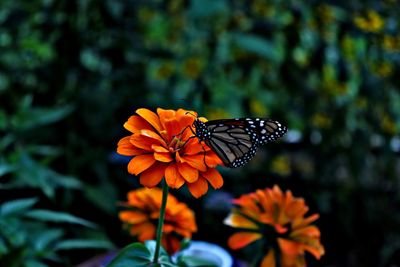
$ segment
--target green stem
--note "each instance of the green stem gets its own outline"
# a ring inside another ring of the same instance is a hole
[[[154,256],[153,263],[158,263],[158,260],[161,243],[162,237],[162,233],[165,215],[167,201],[168,193],[168,186],[164,180],[163,187],[162,202],[161,204],[160,215],[158,223],[156,241],[156,245],[155,252]]]

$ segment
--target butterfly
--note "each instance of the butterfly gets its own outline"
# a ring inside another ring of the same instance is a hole
[[[204,141],[206,145],[212,149],[222,161],[226,167],[235,168],[243,166],[251,160],[255,155],[259,147],[267,143],[272,142],[281,137],[287,132],[287,127],[281,124],[280,122],[268,119],[256,118],[246,118],[226,119],[214,120],[203,122],[196,118],[193,124],[193,126],[196,130],[194,134],[200,141]]]

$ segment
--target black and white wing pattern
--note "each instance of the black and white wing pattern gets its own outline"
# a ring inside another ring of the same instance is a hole
[[[196,129],[196,135],[200,140],[205,142],[220,158],[226,167],[234,168],[242,166],[249,162],[255,155],[259,146],[274,141],[278,138],[282,137],[286,132],[287,128],[276,121],[258,118],[241,118],[239,119],[234,119],[212,120],[204,123],[199,120],[194,121],[194,126]]]

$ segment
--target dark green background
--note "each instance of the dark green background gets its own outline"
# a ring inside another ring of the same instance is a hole
[[[221,169],[225,183],[223,188],[195,201],[186,191],[171,191],[196,211],[200,231],[194,238],[214,242],[226,247],[226,239],[232,231],[221,223],[227,212],[226,199],[276,184],[293,191],[294,195],[304,197],[312,213],[320,213],[318,222],[326,255],[319,261],[307,257],[309,266],[397,266],[400,261],[399,138],[400,120],[399,65],[400,57],[399,2],[395,0],[377,1],[336,1],[182,0],[157,1],[121,0],[44,0],[40,1],[2,0],[0,6],[0,196],[1,202],[36,197],[32,202],[19,204],[15,213],[0,212],[0,261],[7,262],[7,266],[68,266],[92,257],[115,245],[121,247],[134,240],[121,230],[116,203],[124,200],[128,190],[139,187],[138,179],[126,173],[126,159],[114,154],[118,140],[129,133],[121,126],[137,108],[182,108],[194,110],[210,119],[251,116],[270,117],[287,124],[290,132],[282,142],[265,146],[250,164],[235,170]],[[97,228],[79,226],[80,222],[48,218],[43,220],[24,214],[31,207],[68,213],[95,223]],[[64,240],[79,239],[78,244],[66,246]],[[246,251],[233,253],[236,257],[247,258]],[[100,240],[104,243],[84,243],[84,240]],[[64,242],[64,249],[59,250],[60,242]]]

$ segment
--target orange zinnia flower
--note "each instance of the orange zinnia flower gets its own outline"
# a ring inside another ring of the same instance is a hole
[[[137,115],[131,116],[123,126],[133,134],[121,139],[118,144],[117,152],[122,155],[130,156],[134,156],[128,164],[128,172],[135,175],[140,175],[140,183],[144,186],[151,188],[157,186],[164,176],[169,187],[174,188],[179,188],[186,184],[191,194],[197,198],[205,194],[208,189],[208,182],[215,189],[219,188],[223,185],[223,180],[221,176],[215,168],[217,165],[222,163],[216,154],[206,146],[199,143],[198,139],[194,137],[192,125],[195,119],[196,113],[192,111],[187,111],[182,109],[176,110],[166,110],[158,108],[156,114],[149,110],[143,108],[136,110]]]
[[[225,219],[224,223],[230,226],[241,229],[241,231],[232,235],[228,240],[228,244],[231,249],[239,249],[257,240],[264,239],[268,248],[268,252],[261,262],[261,267],[271,267],[275,266],[276,255],[280,255],[280,267],[301,267],[306,266],[305,261],[305,251],[309,252],[318,259],[324,254],[324,249],[320,242],[320,230],[315,226],[310,224],[316,220],[320,215],[314,214],[308,217],[303,216],[307,213],[309,208],[306,206],[303,198],[295,198],[289,190],[284,193],[276,184],[272,189],[268,188],[244,195],[232,202],[238,207]]]
[[[136,236],[140,242],[156,238],[156,230],[158,219],[160,215],[160,211],[162,199],[162,190],[158,188],[142,188],[128,192],[128,201],[122,204],[129,209],[119,212],[119,218],[129,230],[131,235]],[[162,242],[163,247],[171,254],[180,249],[180,241],[184,238],[191,238],[193,233],[197,231],[197,228],[193,211],[186,206],[186,204],[180,202],[173,196],[169,193],[167,200],[165,217],[163,229]]]

